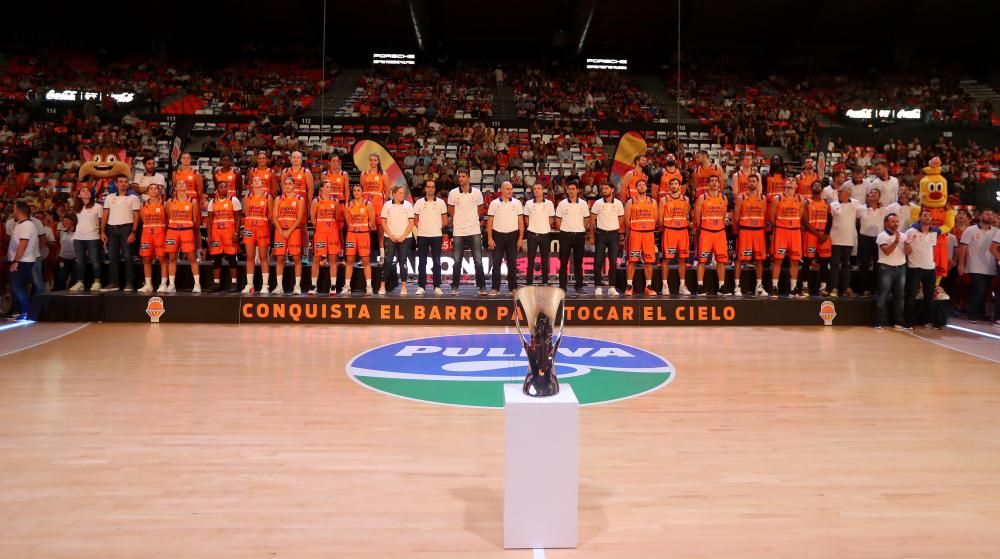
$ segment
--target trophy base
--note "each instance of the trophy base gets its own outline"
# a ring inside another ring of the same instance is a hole
[[[523,394],[532,397],[548,397],[553,396],[559,393],[559,383],[557,379],[554,375],[529,374],[524,383],[522,389]]]

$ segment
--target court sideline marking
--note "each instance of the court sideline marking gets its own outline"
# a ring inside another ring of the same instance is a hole
[[[996,363],[1000,363],[1000,360],[995,359],[990,357],[974,353],[954,347],[942,341],[925,337],[914,332],[909,332],[910,335],[924,341],[926,341],[947,349],[959,352],[964,354]],[[971,331],[981,335],[992,337],[992,335]],[[970,331],[969,329],[959,328],[955,328],[966,331]],[[949,325],[948,327],[953,327]]]
[[[45,344],[77,332],[90,325],[92,323],[87,322],[71,330],[41,341],[32,344],[21,348],[16,349],[0,354],[0,358],[1,358]]]

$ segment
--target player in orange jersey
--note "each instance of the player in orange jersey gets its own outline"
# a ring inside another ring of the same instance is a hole
[[[182,180],[175,183],[174,188],[174,198],[167,203],[167,220],[166,250],[169,258],[168,269],[168,281],[164,291],[168,293],[176,292],[175,283],[178,251],[182,252],[189,261],[194,282],[193,293],[201,293],[200,274],[196,251],[196,241],[195,231],[200,213],[197,201],[190,198],[188,194],[188,184]]]
[[[301,294],[300,284],[301,280],[303,241],[302,227],[306,214],[306,204],[302,197],[296,192],[296,180],[290,176],[286,176],[282,182],[282,194],[273,202],[272,221],[275,227],[274,240],[272,247],[272,253],[275,257],[276,275],[277,282],[272,294],[284,294],[283,279],[283,274],[286,262],[286,254],[292,257],[294,268],[295,278],[292,294]]]
[[[725,231],[725,219],[728,207],[728,200],[721,190],[721,178],[717,175],[709,175],[708,180],[708,191],[697,198],[694,211],[694,222],[698,230],[698,238],[697,295],[704,296],[706,291],[703,283],[706,263],[711,259],[715,259],[715,270],[718,283],[717,293],[724,296],[733,293],[724,291],[725,265],[729,262],[728,249],[728,242]]]
[[[829,236],[832,226],[832,214],[830,205],[822,199],[823,186],[820,180],[815,180],[811,188],[811,197],[806,201],[802,217],[803,233],[803,266],[808,277],[812,262],[818,261],[819,267],[819,285],[818,294],[824,297],[828,295],[826,288],[826,280],[830,259],[832,255],[832,243]],[[809,289],[806,293],[815,291],[815,287],[810,280]]]
[[[683,187],[685,183],[685,179],[683,171],[677,166],[677,162],[674,154],[667,154],[661,175],[659,188],[654,198],[663,199],[667,194],[671,192],[670,183],[671,179],[677,179],[682,188],[681,194],[684,194]]]
[[[329,264],[330,276],[330,286],[327,294],[335,294],[336,290],[338,263],[338,258],[341,248],[339,219],[342,212],[341,203],[334,195],[334,184],[328,179],[324,179],[321,184],[319,197],[311,204],[310,217],[314,227],[314,259],[311,270],[312,274],[311,288],[308,293],[315,296],[318,292],[318,284],[320,267]]]
[[[797,191],[799,195],[805,198],[811,196],[811,191],[813,183],[817,181],[822,181],[823,177],[823,160],[821,160],[821,165],[817,173],[815,161],[811,157],[807,157],[804,162],[803,170],[796,175]]]
[[[628,232],[628,260],[626,270],[626,288],[625,295],[629,296],[633,295],[633,280],[636,262],[642,262],[644,271],[643,291],[645,295],[652,296],[657,294],[650,286],[656,254],[654,234],[656,227],[658,212],[656,201],[646,195],[646,180],[641,178],[634,181],[636,196],[630,198],[625,207],[625,226]]]
[[[162,277],[168,271],[166,256],[166,237],[167,211],[163,204],[160,185],[153,183],[148,185],[146,193],[149,197],[140,210],[140,215],[142,222],[142,232],[140,242],[139,255],[143,258],[144,284],[137,292],[148,293],[155,291],[152,285],[152,263],[154,258],[158,261]],[[166,285],[165,279],[161,277],[161,284]]]
[[[356,256],[361,258],[366,284],[366,294],[373,294],[371,275],[370,253],[371,241],[371,231],[375,230],[376,222],[375,213],[372,205],[364,197],[362,187],[359,183],[352,186],[352,199],[344,209],[344,219],[347,224],[347,231],[344,245],[345,251],[345,288],[350,294],[351,290],[351,280]]]
[[[190,153],[184,152],[180,158],[180,163],[178,167],[174,172],[172,178],[172,183],[175,189],[178,182],[183,181],[187,187],[188,198],[196,202],[200,208],[205,196],[205,192],[204,179],[199,170],[192,165],[192,157]],[[193,227],[195,251],[196,257],[200,257],[202,247],[200,226],[201,217],[200,213],[195,216],[195,222]]]
[[[235,292],[239,291],[237,279],[237,256],[240,239],[239,235],[242,212],[242,205],[238,197],[230,193],[228,181],[216,181],[215,196],[209,201],[207,209],[207,229],[209,236],[209,251],[213,261],[213,285],[207,289],[211,292],[217,292],[222,290],[220,282],[221,268],[224,257],[231,276],[231,284],[228,292]]]
[[[256,178],[261,180],[265,191],[269,196],[273,197],[278,194],[279,177],[271,168],[269,162],[267,153],[264,151],[259,151],[256,155],[257,166],[250,171],[249,178],[250,183]]]
[[[232,167],[232,157],[228,154],[223,154],[220,158],[220,166],[213,174],[213,181],[217,186],[219,182],[226,182],[228,187],[227,190],[229,196],[234,196],[239,199],[244,195],[243,188],[244,188],[242,176],[238,169]]]
[[[784,192],[775,196],[771,199],[769,212],[770,220],[774,225],[774,232],[772,238],[771,256],[772,260],[772,289],[770,295],[773,299],[779,296],[778,283],[782,263],[787,257],[789,261],[789,270],[791,285],[791,296],[800,297],[802,292],[798,282],[799,263],[802,255],[801,246],[802,237],[801,233],[802,217],[804,210],[804,200],[797,193],[797,183],[792,177],[786,180]]]
[[[706,150],[699,150],[696,154],[696,160],[698,164],[693,174],[693,184],[695,191],[695,198],[698,199],[709,191],[709,181],[712,176],[717,178],[720,190],[724,188],[725,180],[725,173],[719,165],[712,163]]]
[[[647,159],[645,155],[640,154],[635,156],[633,160],[633,168],[624,175],[621,181],[619,190],[622,201],[626,202],[638,194],[637,181],[643,181],[648,183],[648,177],[643,169],[647,166]]]
[[[738,196],[745,193],[749,190],[749,181],[750,177],[756,175],[758,179],[758,186],[760,177],[756,170],[753,167],[753,155],[747,151],[741,158],[740,166],[732,176],[731,181],[731,189],[735,200]]]
[[[369,168],[360,174],[360,182],[365,200],[371,204],[375,215],[379,217],[383,205],[389,198],[389,180],[383,169],[379,155],[374,153],[368,157]],[[380,222],[376,222],[376,228],[372,230],[372,234],[377,234],[377,242],[380,248],[380,255],[384,252],[382,227]]]
[[[243,241],[246,252],[246,284],[242,292],[246,294],[254,294],[254,276],[255,264],[258,260],[261,266],[263,279],[261,293],[269,294],[269,262],[268,249],[271,243],[270,218],[273,211],[273,201],[269,193],[267,184],[262,176],[252,176],[250,183],[250,189],[247,195],[243,198],[242,205],[245,217],[243,225]]]
[[[321,180],[330,182],[332,189],[332,197],[342,204],[346,204],[350,191],[350,178],[347,172],[343,170],[340,156],[335,153],[330,156],[328,164],[328,168],[324,170],[321,175]]]
[[[786,177],[783,160],[780,155],[773,155],[770,161],[770,166],[764,179],[765,195],[770,202],[773,197],[782,193],[785,189]]]
[[[765,234],[765,228],[767,221],[767,202],[761,190],[760,175],[750,174],[747,178],[747,191],[736,196],[732,227],[737,237],[737,248],[734,268],[735,296],[742,296],[741,283],[743,263],[753,261],[756,278],[755,297],[768,295],[763,286],[764,261],[767,256]]]
[[[305,206],[305,212],[303,221],[300,225],[301,235],[303,242],[303,254],[308,253],[308,240],[307,225],[305,219],[309,214],[309,206],[314,194],[314,178],[312,173],[308,168],[303,165],[303,156],[301,152],[297,151],[293,151],[290,156],[291,166],[283,170],[281,180],[283,184],[286,179],[291,178],[294,182],[294,193],[301,197]]]
[[[662,295],[670,295],[668,284],[669,265],[670,261],[676,259],[678,267],[679,285],[678,293],[682,295],[691,295],[686,285],[687,261],[690,255],[690,234],[691,222],[690,218],[691,206],[689,198],[683,193],[679,178],[673,178],[668,182],[668,194],[660,200],[659,209],[659,215],[662,228],[662,251],[661,274],[663,282]]]

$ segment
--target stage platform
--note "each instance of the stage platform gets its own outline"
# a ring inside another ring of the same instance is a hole
[[[34,298],[31,316],[37,321],[93,322],[140,322],[244,324],[275,323],[300,324],[442,325],[513,326],[511,295],[505,291],[497,296],[480,297],[474,287],[463,286],[459,295],[397,295],[369,296],[359,293],[330,296],[288,295],[194,294],[181,292],[172,294],[145,294],[118,292],[86,293],[50,293]],[[586,294],[578,295],[571,291],[566,300],[567,325],[632,326],[784,326],[869,325],[873,323],[874,304],[871,298],[839,298],[774,299],[750,297],[660,297],[596,297],[588,286]]]

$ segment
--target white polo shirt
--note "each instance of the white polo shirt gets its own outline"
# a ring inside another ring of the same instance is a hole
[[[937,243],[937,233],[933,231],[929,231],[924,234],[920,229],[914,228],[906,231],[906,242],[912,248],[907,263],[909,268],[916,268],[928,270],[932,270],[935,268],[934,255],[934,249]]]
[[[89,208],[85,206],[76,214],[78,219],[77,227],[73,235],[73,240],[100,240],[100,219],[102,211],[101,207],[96,203]]]
[[[536,203],[534,199],[527,201],[524,207],[524,215],[528,216],[527,231],[540,235],[549,234],[551,231],[551,225],[550,218],[555,216],[555,208],[551,200],[545,199],[540,203]]]
[[[481,190],[472,187],[469,192],[461,192],[461,188],[459,187],[450,191],[447,202],[449,206],[455,206],[453,218],[453,237],[479,235],[481,232],[478,208],[485,203]]]
[[[447,206],[445,201],[436,197],[432,201],[428,202],[425,196],[415,202],[413,209],[415,215],[419,217],[416,229],[417,236],[422,237],[442,237],[443,215],[447,213]]]
[[[146,175],[144,171],[135,174],[132,180],[132,184],[138,185],[138,187],[144,191],[150,185],[155,184],[161,186],[161,193],[165,191],[166,183],[163,175],[155,172],[151,175]],[[148,199],[148,195],[142,194],[147,199]]]
[[[488,208],[487,215],[493,217],[493,231],[501,233],[510,233],[518,230],[518,222],[524,211],[521,201],[515,198],[505,201],[501,198],[493,199]]]
[[[387,202],[382,206],[380,218],[386,219],[386,233],[390,233],[394,235],[402,235],[406,230],[409,220],[414,218],[414,212],[412,204],[408,201],[404,200],[400,203],[396,203],[392,200]]]
[[[10,235],[11,236],[7,255],[8,262],[14,262],[21,239],[27,240],[27,245],[25,250],[18,262],[35,262],[39,257],[39,237],[37,228],[30,218],[19,223],[15,222]]]
[[[880,200],[883,205],[887,205],[892,201],[898,201],[899,180],[895,177],[890,176],[884,181],[875,176],[867,182],[867,191],[874,189],[878,189],[882,195]]]
[[[883,230],[876,238],[876,244],[878,248],[878,263],[890,266],[901,266],[906,264],[906,256],[904,250],[905,235],[900,232],[900,241],[889,255],[885,253],[882,247],[890,244],[894,241],[895,235]]]
[[[134,217],[133,212],[141,210],[141,203],[137,195],[122,195],[114,193],[108,195],[105,199],[103,207],[109,210],[109,215],[107,224],[112,226],[130,224],[134,223]]]
[[[877,237],[880,232],[885,230],[884,219],[888,212],[886,207],[870,208],[868,206],[858,207],[858,214],[860,218],[860,234],[869,237]]]
[[[997,274],[997,261],[989,252],[989,247],[998,232],[996,228],[983,229],[977,224],[968,227],[964,232],[960,241],[961,245],[966,245],[965,272],[992,276]]]
[[[859,203],[850,198],[845,204],[837,201],[830,204],[832,217],[832,224],[830,234],[831,244],[838,246],[855,246],[857,239],[857,218],[859,207]]]
[[[614,197],[612,203],[607,203],[604,198],[596,200],[591,208],[591,213],[596,216],[596,224],[598,229],[607,232],[615,232],[620,230],[619,216],[620,217],[625,215],[624,206],[620,200]]]
[[[571,203],[568,198],[561,201],[556,209],[556,217],[562,220],[559,229],[563,232],[580,233],[585,232],[585,219],[590,215],[590,209],[585,200],[578,198],[576,203]]]
[[[851,178],[840,185],[842,186],[847,186],[850,190],[850,197],[863,206],[866,202],[866,197],[868,185],[863,179],[860,183],[855,184]]]
[[[897,202],[895,202],[886,206],[887,212],[898,216],[900,221],[900,225],[899,227],[901,231],[908,229],[911,224],[914,223],[912,216],[913,209],[917,207],[916,204],[910,203],[902,205]]]

